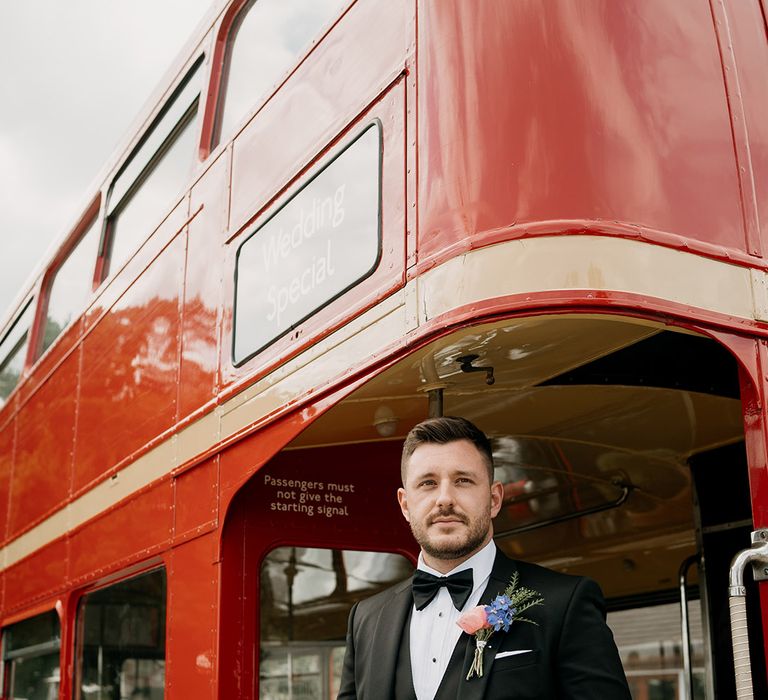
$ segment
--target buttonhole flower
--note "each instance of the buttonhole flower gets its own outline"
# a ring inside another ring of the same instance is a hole
[[[465,680],[469,680],[476,675],[480,678],[483,674],[483,654],[489,638],[495,632],[503,631],[507,633],[514,622],[526,622],[538,625],[534,620],[522,616],[521,613],[532,607],[544,604],[544,600],[537,591],[524,587],[517,588],[519,575],[516,571],[504,592],[496,596],[490,605],[474,607],[460,615],[457,623],[464,632],[475,636],[476,646],[473,661]]]

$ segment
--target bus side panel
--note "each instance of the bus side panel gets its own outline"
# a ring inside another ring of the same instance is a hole
[[[105,510],[96,518],[74,532],[71,537],[71,557],[70,578],[74,581],[92,579],[94,574],[112,570],[149,557],[169,546],[172,532],[173,520],[173,491],[170,479],[166,478],[116,506]]]
[[[189,218],[189,195],[180,193],[178,198],[172,202],[168,201],[168,210],[160,221],[148,220],[145,225],[147,237],[120,270],[109,270],[109,275],[99,289],[98,297],[88,309],[83,320],[85,333],[89,333],[102,321],[104,316],[112,311],[124,296],[142,275],[147,268],[155,264],[156,260],[176,237],[180,236],[184,230]]]
[[[223,246],[227,225],[229,181],[229,150],[213,164],[192,190],[190,210],[194,216],[188,227],[182,334],[179,404],[179,418],[184,417],[215,397],[217,389],[219,315],[222,305],[222,281],[224,256]]]
[[[83,320],[81,316],[73,321],[55,340],[49,349],[45,352],[43,357],[37,359],[26,381],[22,382],[19,387],[19,397],[21,406],[32,396],[39,387],[47,381],[52,373],[61,371],[61,364],[73,353],[77,353],[83,328]],[[38,337],[42,339],[46,333],[47,318],[43,317],[40,324],[40,331]],[[77,370],[77,363],[70,366]]]
[[[179,341],[179,309],[185,249],[185,238],[178,235],[117,302],[83,343],[82,383],[76,444],[75,493],[82,491],[120,461],[129,456],[163,431],[172,427],[176,419]]]
[[[40,387],[23,406],[18,415],[17,436],[11,487],[11,494],[8,536],[17,534],[31,523],[64,503],[68,498],[72,475],[73,438],[75,429],[77,380],[79,353],[71,354]]]
[[[169,610],[168,616],[166,685],[169,700],[193,698],[203,700],[216,697],[216,681],[217,669],[216,648],[218,612],[218,586],[219,568],[217,562],[218,533],[213,532],[173,549],[170,556],[168,584]]]
[[[755,192],[758,220],[760,224],[760,240],[768,241],[768,123],[765,118],[768,108],[768,95],[765,90],[766,77],[768,73],[768,45],[765,22],[759,0],[744,3],[740,0],[732,0],[726,4],[734,54],[744,111],[744,119],[749,138],[751,165],[755,180]],[[746,191],[750,192],[747,180],[749,173],[745,172]],[[763,243],[761,253],[765,254],[766,243]],[[736,123],[735,130],[742,126]]]
[[[384,89],[404,67],[408,35],[406,3],[402,0],[383,3],[357,2],[313,53],[311,59],[303,63],[234,141],[230,228],[236,229],[269,201],[297,171],[299,166],[309,162],[321,144],[325,144]]]
[[[526,222],[549,221],[551,233],[563,229],[563,220],[626,222],[740,251],[745,249],[739,186],[721,62],[709,3],[695,0],[670,3],[663,0],[578,3],[560,0],[540,4],[502,1],[472,2],[419,2],[419,258],[443,258],[447,247],[472,248],[479,233],[497,229],[497,236],[524,235]]]
[[[37,550],[33,554],[5,570],[5,597],[3,609],[6,613],[30,605],[54,592],[63,590],[66,581],[69,558],[69,542],[67,538],[60,538]],[[90,547],[94,548],[93,542]]]
[[[768,526],[768,427],[765,408],[768,395],[768,344],[765,340],[748,338],[726,336],[726,340],[742,365],[740,369],[740,390],[744,420],[745,444],[749,469],[749,487],[751,503],[753,527],[760,530]],[[763,632],[763,638],[768,640],[768,583],[760,582],[759,587]],[[768,644],[764,649],[766,667],[768,667]],[[749,541],[743,541],[742,548],[748,547]],[[754,652],[754,641],[752,647]]]
[[[206,530],[216,529],[218,520],[219,456],[215,456],[185,471],[174,479],[174,540],[195,536]]]
[[[228,518],[221,534],[221,583],[220,606],[218,619],[219,633],[218,647],[219,655],[219,698],[252,698],[258,660],[255,653],[258,642],[258,633],[255,623],[255,602],[253,592],[256,588],[254,559],[247,554],[255,548],[243,509],[236,509],[233,515]]]
[[[334,298],[329,295],[318,298],[328,300],[322,307],[294,326],[293,330],[275,338],[258,354],[238,367],[231,365],[232,346],[234,341],[233,304],[235,293],[234,274],[226,275],[224,281],[224,299],[230,301],[222,316],[220,385],[225,388],[238,379],[261,372],[268,367],[283,364],[304,350],[319,345],[319,340],[400,287],[404,282],[406,219],[403,197],[406,186],[405,101],[405,79],[401,78],[394,83],[355,121],[341,143],[348,143],[377,121],[381,124],[382,139],[380,157],[381,179],[380,227],[381,237],[380,257],[376,266],[368,275]],[[300,393],[310,386],[318,387],[352,369],[350,358],[338,356],[338,364],[323,363],[316,379],[302,381]],[[238,238],[227,248],[228,268],[233,270]],[[329,153],[340,153],[341,148],[331,147],[320,155],[327,163]],[[283,406],[292,399],[290,389],[278,399]],[[371,168],[358,177],[375,177],[375,170]],[[262,220],[268,220],[271,212],[267,212]],[[300,186],[294,189],[301,192]]]
[[[12,470],[14,444],[15,426],[15,418],[7,421],[5,426],[0,431],[0,541],[5,541],[7,536],[9,508],[10,485]]]

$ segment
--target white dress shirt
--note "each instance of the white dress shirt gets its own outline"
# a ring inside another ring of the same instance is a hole
[[[446,587],[442,586],[433,600],[422,610],[413,609],[410,624],[410,655],[414,687],[417,700],[433,700],[462,631],[456,623],[461,613],[479,604],[480,598],[488,583],[496,554],[496,547],[492,539],[486,546],[464,562],[446,574],[436,571],[425,564],[420,553],[417,568],[437,576],[446,576],[471,568],[473,572],[473,589],[462,611],[457,610]]]

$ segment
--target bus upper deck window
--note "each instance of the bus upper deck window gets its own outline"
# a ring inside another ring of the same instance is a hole
[[[217,118],[212,147],[231,135],[235,127],[260,98],[281,79],[320,32],[349,0],[249,0],[236,17],[231,27],[222,72]]]
[[[94,219],[50,279],[44,329],[39,354],[45,352],[74,317],[82,311],[92,287],[94,269],[99,239],[99,230]]]
[[[380,193],[382,140],[381,124],[376,120],[362,131],[262,224],[247,236],[237,251],[232,362],[239,366],[374,272],[381,257],[381,197]]]
[[[0,341],[0,407],[2,406],[17,384],[24,366],[29,338],[29,334],[34,306],[30,299],[20,314]]]
[[[172,202],[172,197],[180,192],[191,172],[196,156],[196,121],[200,90],[201,57],[190,72],[115,178],[109,193],[106,230],[102,245],[102,255],[104,262],[101,279],[111,272],[117,271],[156,227]]]
[[[59,696],[60,668],[60,625],[58,615],[52,610],[6,627],[3,631],[4,698],[51,698]]]

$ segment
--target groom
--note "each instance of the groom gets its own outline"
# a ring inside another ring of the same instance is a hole
[[[632,700],[611,632],[604,622],[604,602],[598,586],[589,579],[565,575],[531,564],[509,559],[494,546],[492,520],[502,506],[502,484],[494,482],[490,440],[475,426],[464,418],[445,417],[426,420],[413,428],[404,442],[401,469],[403,487],[398,490],[399,505],[421,550],[414,577],[352,607],[338,700],[382,700]],[[523,616],[532,621],[514,620],[508,632],[494,632],[483,651],[483,673],[466,679],[475,655],[476,641],[456,624],[462,611],[488,604],[506,589],[515,573],[520,587],[534,590],[544,603],[526,610]]]

